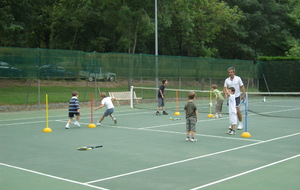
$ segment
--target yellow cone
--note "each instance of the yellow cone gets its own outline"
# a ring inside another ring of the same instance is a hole
[[[174,115],[180,115],[180,112],[175,112]]]
[[[46,128],[43,129],[43,132],[52,132],[51,128],[46,127]]]
[[[243,132],[241,135],[241,137],[248,138],[252,137],[250,136],[252,135],[248,132]]]
[[[90,123],[88,126],[88,128],[96,128],[96,125],[94,123]]]
[[[214,117],[213,114],[209,114],[208,117],[209,118],[213,118]]]

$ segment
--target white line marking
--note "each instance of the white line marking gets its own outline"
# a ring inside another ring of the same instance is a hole
[[[122,174],[109,177],[91,181],[85,183],[87,183],[87,184],[99,182],[113,179],[117,178],[131,175],[143,172],[161,168],[165,167],[182,163],[194,160],[212,156],[220,154],[237,150],[245,148],[254,146],[256,145],[265,143],[273,141],[290,137],[298,135],[300,135],[300,133],[295,133],[297,134],[293,134],[275,138],[264,141],[259,142],[251,144],[238,147],[225,150],[209,154],[191,158],[174,162],[173,162],[166,164],[156,166],[144,169]]]
[[[117,128],[123,129],[136,130],[142,130],[156,132],[160,132],[174,134],[179,134],[183,135],[187,133],[179,132],[172,131],[158,130],[146,128],[133,128],[121,126],[118,125],[118,126],[109,125],[109,126],[106,127]],[[220,136],[209,135],[201,134],[196,134],[194,135],[201,136],[217,138],[228,139],[235,140],[246,141],[261,142],[262,140],[249,139],[245,138],[236,138]]]
[[[43,173],[27,169],[19,167],[6,164],[2,163],[0,163],[0,165],[16,169],[32,173],[39,175],[48,177],[64,181],[72,183],[81,185],[94,188],[96,189],[105,190],[110,190],[105,188],[99,187],[85,183],[80,182],[76,181],[63,178],[51,175],[50,175]]]
[[[200,189],[213,185],[229,180],[246,174],[259,170],[275,165],[292,159],[296,158],[300,156],[300,154],[294,156],[281,160],[280,160],[276,162],[271,163],[257,168],[243,172],[239,174],[228,177],[214,182],[203,185],[189,190],[196,190]]]

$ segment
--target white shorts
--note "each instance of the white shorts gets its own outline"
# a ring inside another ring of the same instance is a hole
[[[229,121],[230,125],[236,125],[237,123],[237,113],[232,112],[230,113],[229,114]]]

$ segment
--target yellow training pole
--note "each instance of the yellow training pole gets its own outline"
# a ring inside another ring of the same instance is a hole
[[[178,90],[176,90],[176,113],[175,111],[174,115],[180,115],[180,112],[178,110]]]
[[[48,94],[46,94],[46,128],[44,128],[43,132],[52,132],[51,128],[48,127]]]
[[[210,105],[209,103],[210,109],[210,114],[208,114],[209,119],[210,118],[213,118],[212,109],[212,91],[210,91]]]

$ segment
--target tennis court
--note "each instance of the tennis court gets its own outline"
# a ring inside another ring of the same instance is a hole
[[[170,189],[174,190],[197,189],[212,189],[216,190],[233,189],[297,189],[300,185],[300,147],[300,104],[299,98],[288,103],[277,104],[276,100],[263,102],[259,101],[250,103],[249,107],[262,107],[261,112],[248,112],[248,125],[251,138],[243,138],[239,135],[244,131],[237,131],[236,135],[229,135],[225,134],[228,129],[228,115],[224,114],[222,118],[216,119],[207,117],[207,113],[200,110],[207,109],[207,103],[196,100],[200,112],[197,127],[197,142],[185,142],[185,119],[181,104],[179,108],[181,120],[170,120],[174,111],[170,110],[168,116],[155,116],[155,102],[152,109],[131,109],[127,104],[115,108],[115,115],[118,121],[115,126],[109,117],[105,119],[102,127],[90,128],[86,127],[90,122],[90,111],[88,107],[81,109],[82,116],[80,121],[81,127],[72,126],[68,130],[64,127],[67,121],[67,109],[61,109],[49,110],[49,126],[52,130],[51,134],[42,132],[45,127],[45,110],[21,112],[0,113],[0,181],[1,189],[10,190],[20,189],[43,190],[53,189],[76,190],[106,189],[115,190],[120,189],[125,190]],[[103,147],[87,151],[77,151],[77,147],[103,145]],[[99,118],[104,110],[100,109],[95,114],[95,119]],[[293,117],[286,117],[285,112],[293,113]],[[170,103],[166,102],[167,111]],[[225,103],[223,110],[228,109]],[[266,112],[272,116],[266,116]],[[283,116],[277,115],[282,112]]]

